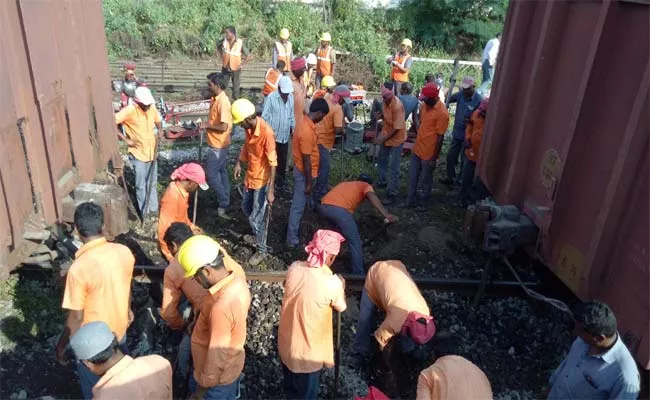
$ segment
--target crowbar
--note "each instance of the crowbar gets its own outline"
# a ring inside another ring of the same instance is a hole
[[[341,345],[341,312],[336,311],[337,316],[336,327],[336,344],[335,357],[334,388],[332,394],[332,398],[336,399],[338,395],[338,385],[340,373],[340,367]]]

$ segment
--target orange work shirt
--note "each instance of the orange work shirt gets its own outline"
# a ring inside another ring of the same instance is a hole
[[[373,187],[367,183],[362,181],[340,182],[324,196],[321,203],[341,207],[353,214],[358,207],[365,199],[369,192],[374,192]]]
[[[318,148],[318,139],[316,133],[316,126],[310,117],[304,117],[301,122],[297,124],[292,141],[292,151],[295,169],[296,168],[304,174],[303,155],[309,155],[311,163],[311,174],[314,179],[318,176],[318,172],[320,156]]]
[[[271,93],[277,90],[280,78],[283,76],[282,73],[274,68],[269,68],[265,75],[265,83],[263,89],[263,95],[267,96]]]
[[[138,105],[132,104],[127,106],[115,114],[115,123],[123,125],[127,137],[134,142],[134,145],[128,147],[128,152],[137,159],[144,162],[149,162],[153,160],[155,155],[156,136],[154,132],[154,125],[161,122],[161,117],[155,105],[151,105],[145,113]]]
[[[232,122],[231,105],[230,101],[223,90],[219,95],[212,97],[208,119],[209,125],[216,125],[222,123],[227,123],[227,130],[224,132],[218,131],[211,129],[206,129],[208,145],[214,148],[221,149],[231,144],[231,134],[233,126]]]
[[[403,263],[397,260],[389,260],[376,262],[369,270],[365,282],[364,287],[370,299],[377,307],[385,312],[386,316],[379,328],[375,331],[374,335],[382,349],[394,335],[399,333],[409,312],[416,311],[425,315],[431,315],[427,304]]]
[[[477,108],[472,114],[468,122],[467,123],[465,139],[470,141],[471,147],[465,150],[466,157],[471,161],[477,162],[479,154],[480,146],[482,141],[483,131],[485,123],[485,117],[481,115]]]
[[[82,326],[93,321],[104,321],[116,335],[118,340],[122,340],[127,330],[130,297],[131,283],[135,262],[135,258],[128,248],[120,244],[110,243],[104,238],[99,238],[84,244],[76,253],[74,262],[67,273],[65,290],[61,308],[83,312]]]
[[[246,138],[240,153],[240,160],[247,163],[247,170],[244,182],[246,188],[256,190],[265,186],[268,182],[270,177],[271,167],[277,167],[277,158],[275,136],[271,127],[262,118],[256,117],[256,127],[251,130],[246,130]]]
[[[301,78],[297,78],[291,73],[291,78],[293,86],[294,92],[293,91],[294,99],[294,111],[296,126],[305,118],[305,106],[306,90],[304,82]]]
[[[160,202],[160,210],[158,224],[158,238],[160,249],[164,256],[168,261],[173,258],[164,239],[164,235],[173,222],[181,222],[186,224],[194,230],[198,229],[190,220],[188,215],[189,199],[189,194],[178,181],[172,181],[166,190]]]
[[[106,372],[92,389],[93,399],[102,400],[129,399],[172,399],[172,369],[168,360],[158,355],[150,355],[134,358],[126,355]]]
[[[329,112],[316,126],[316,131],[318,138],[318,143],[330,150],[333,148],[336,136],[336,128],[343,128],[343,113],[341,105],[332,102],[329,97],[325,97],[329,107]]]
[[[246,338],[246,321],[251,299],[247,281],[236,277],[232,271],[230,275],[208,289],[210,295],[205,298],[191,337],[191,350],[194,364],[194,377],[200,386],[208,388],[219,385],[226,385],[235,381],[240,375],[244,368],[245,356],[244,346]]]
[[[442,101],[438,101],[432,108],[425,104],[420,106],[419,111],[420,123],[415,144],[413,150],[414,154],[423,160],[429,160],[437,158],[439,149],[437,149],[438,142],[446,133],[449,123],[449,114],[445,106]]]
[[[317,58],[317,62],[316,69],[321,77],[326,76],[332,76],[332,65],[336,62],[334,49],[330,46],[325,47],[319,46],[316,54]]]
[[[396,147],[402,145],[406,140],[407,135],[406,131],[405,114],[403,105],[401,101],[397,96],[394,95],[389,105],[383,104],[383,120],[382,137],[393,132],[394,129],[398,131],[389,139],[384,142],[384,145],[388,147]]]
[[[346,308],[346,304],[343,284],[338,276],[333,275],[329,267],[325,266],[319,268],[311,267],[304,261],[293,262],[286,274],[278,334],[278,350],[281,360],[288,369],[295,373],[310,373],[334,366],[332,312],[332,308],[342,313]]]
[[[493,398],[493,395],[490,383],[483,371],[470,361],[460,356],[451,355],[442,357],[436,360],[434,364],[421,372],[418,379],[416,400],[454,400],[459,399],[488,400]]]

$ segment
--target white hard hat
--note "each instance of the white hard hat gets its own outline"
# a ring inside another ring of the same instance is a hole
[[[314,65],[317,64],[317,59],[315,54],[311,53],[307,56],[307,63],[310,64]]]
[[[134,97],[137,102],[142,104],[146,106],[146,105],[150,105],[154,103],[155,101],[153,97],[149,88],[141,86],[141,87],[136,88]]]

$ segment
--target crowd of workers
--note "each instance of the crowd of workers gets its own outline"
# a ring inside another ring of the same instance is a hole
[[[339,231],[319,229],[305,246],[306,259],[293,262],[287,269],[277,339],[287,399],[317,399],[322,369],[334,366],[333,311],[346,311],[345,280],[330,270],[344,242],[349,246],[352,273],[365,276],[353,349],[353,368],[361,368],[376,354],[388,370],[394,353],[417,354],[428,343],[434,347],[437,360],[420,374],[417,386],[417,399],[492,399],[490,381],[478,367],[460,355],[455,339],[436,332],[435,317],[404,264],[397,260],[378,261],[364,270],[361,236],[353,213],[366,198],[383,217],[386,224],[398,221],[383,205],[394,203],[399,192],[399,159],[407,135],[405,117],[411,114],[417,135],[410,162],[407,208],[422,204],[431,196],[432,174],[449,121],[448,111],[440,99],[440,89],[432,76],[412,102],[412,86],[408,81],[412,42],[404,40],[401,50],[388,61],[393,65],[392,79],[381,86],[381,101],[374,116],[382,127],[374,143],[379,147],[380,186],[388,187],[383,201],[377,195],[367,174],[329,188],[330,150],[345,124],[343,107],[351,94],[347,86],[334,84],[335,60],[330,33],[323,33],[316,55],[313,97],[308,97],[308,58],[294,56],[287,29],[283,29],[273,51],[273,67],[264,78],[269,87],[260,117],[251,101],[238,99],[231,103],[225,91],[231,79],[235,98],[239,93],[240,69],[251,57],[234,28],[227,28],[222,47],[224,71],[208,75],[208,85],[213,95],[206,129],[208,146],[205,168],[196,163],[185,163],[176,169],[161,201],[157,232],[161,251],[170,264],[165,270],[161,316],[172,330],[183,332],[173,373],[180,375],[191,399],[237,399],[245,362],[246,324],[252,298],[243,268],[217,241],[204,234],[188,217],[189,196],[199,188],[216,190],[219,219],[229,220],[230,180],[227,167],[232,128],[238,123],[245,131],[245,139],[234,167],[234,179],[240,178],[245,163],[242,207],[253,233],[243,239],[258,249],[248,264],[259,263],[269,251],[266,241],[268,218],[277,191],[286,190],[288,157],[293,159],[293,193],[286,239],[288,247],[301,247],[298,234],[304,210],[308,205],[334,224]],[[134,399],[139,398],[172,398],[172,369],[170,363],[158,355],[130,358],[124,335],[133,318],[130,308],[130,284],[135,261],[127,247],[107,241],[102,235],[103,215],[101,207],[91,202],[79,204],[74,215],[75,230],[83,243],[67,275],[62,307],[69,312],[64,331],[57,346],[57,358],[65,362],[68,345],[73,351],[84,398]],[[617,333],[614,313],[604,304],[596,301],[587,303],[574,313],[578,338],[550,380],[548,398],[634,398],[639,392],[639,376],[633,359]],[[116,114],[116,123],[123,124],[130,157],[135,170],[138,206],[144,216],[158,211],[156,190],[145,182],[151,176],[156,143],[153,127],[161,125],[150,90],[141,86],[135,90],[134,102]],[[475,91],[473,78],[464,77],[459,93],[448,93],[450,102],[458,103],[445,184],[451,184],[457,179],[455,165],[460,154],[467,155],[461,171],[463,203],[472,200],[472,181],[489,102]],[[377,327],[378,310],[384,314],[383,322]]]

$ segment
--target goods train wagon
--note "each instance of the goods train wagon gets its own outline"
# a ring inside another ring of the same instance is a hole
[[[650,102],[649,25],[650,2],[614,0],[588,1],[543,1],[511,0],[496,70],[489,113],[477,172],[499,204],[514,204],[535,222],[540,232],[534,254],[582,299],[597,298],[610,304],[617,315],[620,333],[640,364],[650,368],[649,295],[650,268],[649,255],[649,190]]]

